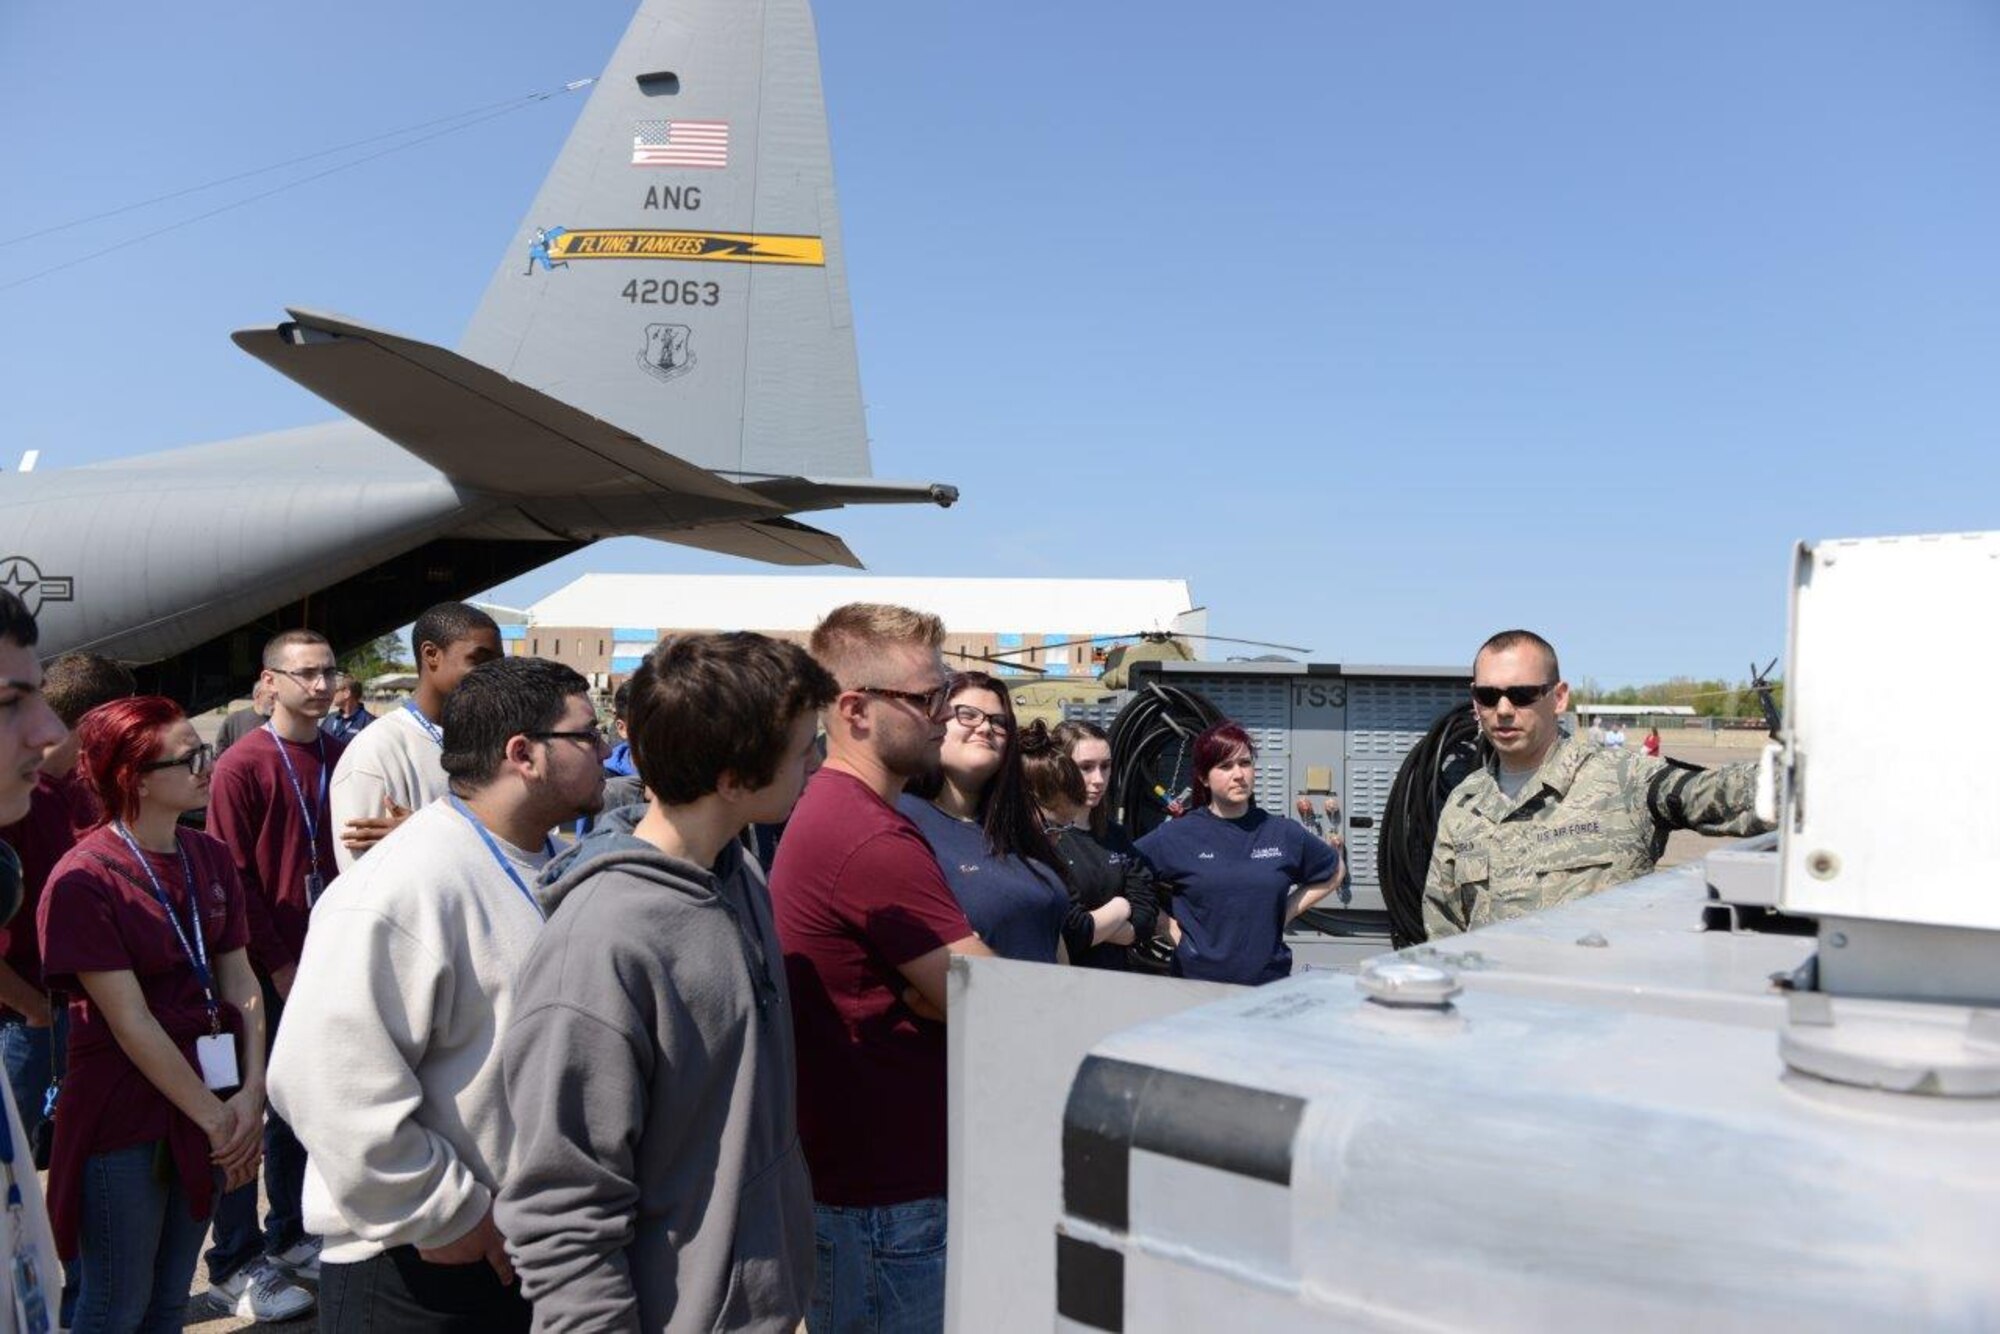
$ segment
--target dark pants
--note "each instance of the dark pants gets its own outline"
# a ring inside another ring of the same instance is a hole
[[[80,1295],[72,1329],[78,1334],[156,1334],[181,1330],[191,1281],[204,1229],[201,1220],[190,1218],[188,1200],[159,1141],[90,1156],[85,1165],[80,1252]]]
[[[265,1114],[263,1179],[269,1209],[261,1235],[257,1225],[257,1183],[253,1181],[221,1196],[215,1207],[211,1246],[205,1257],[210,1284],[223,1282],[260,1255],[280,1253],[304,1239],[301,1197],[307,1154],[283,1119],[268,1106]],[[260,976],[267,1017],[266,1061],[282,1015],[283,1004],[268,978]]]
[[[322,1263],[318,1330],[323,1334],[523,1334],[531,1325],[531,1307],[521,1296],[518,1284],[504,1287],[490,1264],[438,1265],[421,1260],[414,1247],[401,1246],[356,1264]]]

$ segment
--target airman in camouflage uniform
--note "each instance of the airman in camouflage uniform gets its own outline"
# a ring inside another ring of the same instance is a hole
[[[1750,834],[1769,828],[1754,813],[1755,764],[1744,763],[1699,773],[1640,755],[1605,750],[1558,734],[1555,719],[1569,707],[1553,648],[1529,631],[1507,631],[1490,639],[1474,662],[1474,708],[1496,758],[1446,798],[1425,887],[1424,918],[1431,939],[1519,917],[1628,881],[1652,871],[1671,829],[1688,828],[1711,834]]]

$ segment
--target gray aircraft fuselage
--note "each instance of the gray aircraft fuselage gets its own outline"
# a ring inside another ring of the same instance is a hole
[[[786,516],[858,503],[952,503],[950,486],[874,481],[869,465],[813,28],[806,0],[644,0],[531,206],[456,353],[336,316],[294,310],[281,326],[236,333],[238,345],[348,414],[348,419],[70,469],[0,474],[0,578],[37,612],[45,656],[84,649],[141,666],[142,683],[199,708],[230,697],[254,674],[263,640],[286,627],[311,626],[345,649],[396,628],[433,603],[469,596],[606,537],[639,535],[780,564],[860,564],[840,539]]]

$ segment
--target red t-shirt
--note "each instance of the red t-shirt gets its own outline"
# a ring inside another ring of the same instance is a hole
[[[196,1217],[207,1216],[211,1183],[206,1136],[172,1105],[132,1063],[77,979],[78,972],[133,972],[152,1015],[195,1068],[194,1039],[209,1030],[206,1001],[193,966],[148,880],[121,838],[109,825],[83,836],[52,872],[37,916],[45,981],[69,997],[68,1063],[60,1094],[48,1195],[59,1249],[66,1257],[74,1253],[85,1161],[89,1155],[168,1139]],[[183,828],[178,835],[197,884],[203,939],[212,972],[224,955],[247,946],[244,900],[228,853],[216,839]],[[183,932],[189,932],[188,891],[179,855],[145,852],[146,861],[175,909]],[[240,1032],[240,1016],[217,994],[224,1028]]]
[[[770,885],[792,1002],[798,1067],[798,1119],[816,1201],[869,1208],[940,1195],[946,1192],[946,1036],[943,1024],[918,1019],[900,999],[907,985],[898,966],[973,934],[924,839],[913,824],[852,775],[824,768],[810,781],[788,824],[773,866]]]
[[[300,961],[311,904],[305,878],[317,867],[324,888],[338,872],[333,850],[335,830],[321,786],[322,767],[329,777],[345,744],[322,733],[312,742],[283,741],[266,727],[245,736],[217,760],[209,792],[208,830],[229,849],[242,884],[248,913],[251,962],[266,975]],[[281,745],[299,785],[296,794],[279,750]],[[317,824],[316,840],[308,835],[307,809]]]
[[[40,990],[44,986],[36,925],[37,909],[45,886],[54,867],[75,843],[77,818],[71,799],[72,785],[44,773],[38,779],[29,814],[14,825],[0,829],[0,840],[11,844],[20,858],[23,876],[23,898],[17,914],[0,928],[0,958],[30,985]],[[0,1005],[0,1016],[19,1019],[19,1011]]]

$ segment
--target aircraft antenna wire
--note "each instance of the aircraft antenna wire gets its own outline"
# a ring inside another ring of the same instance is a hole
[[[458,132],[595,83],[593,78],[573,81],[562,86],[368,138],[174,192],[145,201],[18,236],[0,244],[9,245],[257,175],[448,122],[444,127],[298,178],[1,284],[2,292],[264,200],[293,189]]]

